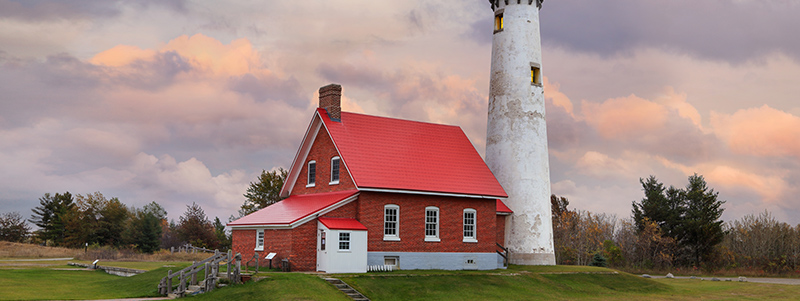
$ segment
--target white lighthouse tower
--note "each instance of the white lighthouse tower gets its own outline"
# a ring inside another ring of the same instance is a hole
[[[541,72],[542,65],[539,20],[539,11],[544,0],[489,0],[495,16],[492,52],[486,149],[486,162],[508,195],[506,203],[514,213],[506,221],[505,242],[511,253],[510,263],[524,265],[555,265],[550,197],[550,181],[545,109]]]

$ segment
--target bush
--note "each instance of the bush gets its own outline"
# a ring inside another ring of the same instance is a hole
[[[590,264],[588,265],[592,266],[603,267],[607,267],[608,265],[607,259],[603,255],[601,251],[597,251],[594,255]]]

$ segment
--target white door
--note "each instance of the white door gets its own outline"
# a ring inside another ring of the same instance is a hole
[[[327,265],[328,249],[331,246],[327,246],[328,242],[328,238],[329,234],[327,230],[322,227],[318,228],[317,249],[317,271],[328,271]]]

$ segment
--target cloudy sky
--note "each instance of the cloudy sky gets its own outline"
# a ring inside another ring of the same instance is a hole
[[[317,88],[334,82],[344,85],[343,110],[462,126],[480,153],[484,152],[493,12],[486,0],[392,1],[356,0],[299,1],[85,0],[0,1],[0,212],[18,211],[27,216],[43,194],[68,191],[79,195],[97,191],[137,207],[156,200],[176,220],[193,201],[202,205],[208,215],[226,220],[244,202],[243,192],[263,169],[288,168],[317,104]],[[547,0],[541,12],[545,85],[550,152],[552,193],[567,197],[574,208],[629,217],[632,201],[643,198],[639,178],[655,175],[667,185],[684,186],[689,175],[700,173],[726,202],[725,221],[769,209],[779,220],[800,224],[800,38],[800,2],[789,0],[640,1]]]

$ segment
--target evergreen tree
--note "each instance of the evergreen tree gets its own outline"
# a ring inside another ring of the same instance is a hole
[[[98,242],[101,244],[117,247],[121,246],[123,241],[120,234],[124,232],[126,224],[129,218],[129,209],[117,198],[115,197],[110,200],[106,201],[99,210],[100,216],[98,220]]]
[[[607,267],[608,265],[607,260],[603,255],[601,251],[597,251],[594,255],[590,264],[588,265],[592,266],[603,267]]]
[[[688,248],[694,262],[698,266],[710,259],[714,247],[722,241],[724,237],[724,232],[722,226],[721,216],[724,210],[722,206],[725,202],[717,199],[718,193],[713,190],[708,188],[704,179],[702,176],[695,174],[689,177],[689,181],[683,193],[686,200],[686,212],[684,218],[683,230],[684,236],[681,243]]]
[[[280,192],[289,171],[280,168],[269,172],[262,170],[262,174],[258,178],[258,182],[251,182],[249,187],[244,195],[247,198],[244,203],[240,208],[239,215],[241,217],[266,207],[281,200]]]
[[[655,222],[666,236],[677,238],[681,236],[680,229],[681,219],[684,212],[683,199],[683,195],[680,190],[671,186],[667,188],[655,178],[657,177],[651,175],[647,180],[639,178],[643,188],[645,196],[641,201],[632,203],[633,208],[632,211],[633,219],[637,227],[640,231],[644,229],[645,225],[645,218]]]
[[[232,240],[230,235],[226,233],[225,229],[225,225],[221,223],[220,219],[216,216],[213,224],[216,236],[219,243],[219,250],[226,250],[231,248]]]
[[[151,202],[140,209],[134,209],[131,219],[128,235],[130,241],[140,252],[147,253],[152,253],[159,250],[161,242],[162,226],[166,219],[166,211],[160,205],[155,202]]]
[[[67,214],[74,206],[73,197],[68,191],[63,194],[56,193],[54,196],[47,192],[43,197],[39,198],[40,205],[32,209],[32,215],[30,221],[41,229],[35,232],[39,239],[47,243],[48,241],[55,245],[62,245],[65,238],[65,224],[64,219]]]
[[[178,227],[178,235],[182,241],[192,244],[193,246],[211,249],[217,248],[218,244],[217,238],[212,224],[206,216],[202,208],[198,204],[194,203],[190,206],[187,205],[187,210],[181,218]]]

